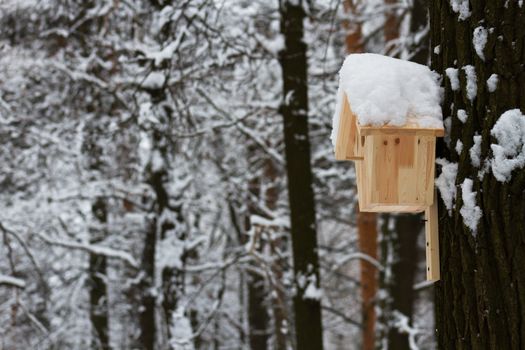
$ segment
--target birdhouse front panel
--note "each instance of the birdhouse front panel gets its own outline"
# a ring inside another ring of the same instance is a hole
[[[368,136],[364,136],[364,155],[363,160],[355,162],[358,186],[359,206],[361,211],[382,212],[420,212],[433,203],[434,181],[434,167],[435,137],[417,134],[411,135],[399,135],[379,132]]]

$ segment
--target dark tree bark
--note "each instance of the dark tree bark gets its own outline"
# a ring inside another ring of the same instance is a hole
[[[363,350],[373,350],[375,347],[375,333],[376,315],[375,308],[376,296],[378,288],[378,280],[377,267],[372,264],[368,261],[361,259],[360,264],[361,300],[361,309],[363,328],[363,336],[361,345]],[[359,251],[375,259],[378,257],[377,226],[377,213],[357,212],[357,219],[358,241]]]
[[[95,349],[101,349],[105,350],[110,348],[109,341],[108,309],[107,288],[104,278],[106,274],[107,261],[106,257],[102,255],[90,254],[89,259],[89,281],[88,279],[90,302],[90,318],[93,329],[94,337],[92,341],[92,347]],[[104,198],[98,198],[92,206],[92,212],[95,218],[103,225],[107,223],[107,207]],[[105,238],[105,232],[92,231],[90,241],[92,244],[96,244]]]
[[[303,21],[305,17],[302,1],[292,1],[286,0],[280,2],[281,31],[285,39],[285,47],[280,53],[280,63],[282,68],[284,101],[281,107],[284,125],[284,135],[289,199],[291,215],[291,231],[294,275],[296,280],[296,292],[293,298],[295,321],[295,328],[296,348],[303,350],[314,349],[318,350],[323,348],[321,304],[319,299],[305,297],[305,291],[308,283],[301,283],[306,279],[310,279],[318,289],[320,282],[316,230],[315,209],[310,158],[310,149],[307,114],[308,110],[306,45],[303,41]]]
[[[268,292],[264,276],[257,272],[249,270],[247,274],[247,297],[248,309],[249,341],[251,350],[266,350],[269,336],[268,331],[269,317],[266,302],[266,296]],[[256,204],[261,196],[261,185],[262,177],[256,176],[249,181],[249,189],[250,195],[248,201],[248,211],[245,224],[246,233],[252,229],[259,231],[255,238],[256,245],[253,249],[261,253],[265,244],[261,233],[260,228],[253,228],[250,219],[251,215],[255,215],[259,214]],[[249,145],[248,152],[250,158],[256,154],[254,145]],[[245,234],[243,238],[244,244],[246,244],[248,235]],[[257,266],[257,261],[252,263]]]
[[[395,225],[396,237],[391,241],[395,261],[392,265],[392,275],[391,286],[389,286],[389,292],[391,299],[391,310],[398,311],[412,320],[414,301],[415,297],[414,284],[418,258],[417,236],[422,231],[422,218],[420,215],[408,214],[399,214],[395,219]],[[396,328],[390,328],[388,335],[388,349],[409,349],[409,343],[408,334],[399,332]]]
[[[255,350],[266,350],[268,341],[268,326],[269,318],[265,298],[267,290],[265,283],[264,278],[255,272],[250,272],[248,279],[248,317],[250,336],[250,349]]]
[[[95,349],[109,349],[109,337],[108,304],[107,287],[105,278],[107,274],[107,260],[106,256],[90,253],[89,260],[87,286],[90,301],[89,308],[89,314],[92,330],[91,346]],[[86,164],[88,169],[95,172],[103,172],[105,168],[103,158],[104,148],[98,144],[97,139],[99,134],[104,127],[103,125],[104,121],[101,119],[89,123],[84,130],[84,138],[82,146],[82,150],[86,155]],[[93,216],[102,227],[107,224],[108,208],[105,198],[99,197],[92,203],[91,210]],[[106,228],[91,228],[89,240],[91,244],[98,244],[106,238],[107,234]]]
[[[503,112],[517,108],[525,112],[525,40],[525,6],[516,1],[496,0],[470,0],[470,16],[464,13],[459,21],[448,0],[436,0],[431,3],[431,42],[433,48],[439,45],[438,54],[432,54],[432,68],[444,76],[445,69],[449,67],[459,68],[460,89],[453,91],[448,78],[444,78],[445,92],[443,110],[445,117],[451,114],[450,147],[442,143],[438,148],[438,155],[458,164],[455,206],[449,213],[440,198],[439,202],[440,256],[441,280],[436,285],[436,316],[438,344],[441,349],[524,349],[525,342],[525,168],[513,170],[511,179],[506,182],[497,181],[489,167],[483,177],[477,175],[493,156],[490,145],[497,142],[489,132]],[[460,211],[463,205],[460,185],[467,178],[472,179],[477,203],[483,214],[474,235],[464,223]],[[473,65],[477,78],[476,98],[472,101],[468,98],[465,72],[462,67]],[[472,40],[474,29],[480,26],[487,29],[487,42],[482,51],[484,59],[477,54]],[[481,166],[472,165],[469,153],[475,133],[481,136]],[[486,81],[493,73],[500,77],[495,91],[489,92]],[[464,124],[455,116],[459,108],[466,110],[468,118]],[[463,144],[463,150],[458,154],[454,147],[459,139]]]
[[[139,324],[140,328],[139,343],[142,349],[147,350],[153,350],[155,346],[156,331],[155,312],[156,298],[152,292],[154,287],[155,265],[155,252],[157,237],[157,223],[156,218],[152,218],[149,222],[145,235],[144,244],[142,254],[141,265],[143,276],[138,286],[140,307],[139,310]]]

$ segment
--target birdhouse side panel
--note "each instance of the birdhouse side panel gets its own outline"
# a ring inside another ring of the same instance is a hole
[[[342,103],[341,114],[339,117],[339,124],[335,149],[335,158],[338,160],[358,160],[362,158],[361,146],[359,142],[359,134],[357,128],[357,118],[352,111],[345,93],[341,94],[343,99]]]

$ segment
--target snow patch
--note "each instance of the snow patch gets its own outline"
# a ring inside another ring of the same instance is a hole
[[[458,74],[458,69],[454,68],[447,68],[445,71],[446,74],[449,79],[451,86],[452,91],[456,91],[459,90],[460,86],[460,84]]]
[[[498,81],[499,83],[499,78],[497,74],[492,74],[487,80],[486,82],[488,90],[488,91],[492,93],[493,92],[497,89]]]
[[[445,142],[448,148],[450,148],[451,138],[450,140],[451,127],[452,123],[452,119],[451,117],[447,117],[444,121],[445,134],[444,139]]]
[[[463,142],[462,144],[461,140],[457,140],[456,144],[455,149],[458,155],[460,155],[463,149]]]
[[[459,14],[459,20],[462,21],[470,17],[471,14],[469,4],[469,0],[450,0],[450,4],[454,12]]]
[[[457,190],[455,184],[458,168],[458,164],[454,163],[442,158],[436,159],[436,163],[442,167],[441,172],[437,179],[435,180],[435,184],[439,191],[442,199],[450,215],[451,210],[454,208],[454,202],[456,195]]]
[[[472,232],[474,236],[476,236],[478,223],[482,216],[482,212],[480,208],[476,205],[476,193],[472,189],[473,185],[473,181],[467,177],[461,185],[463,204],[462,208],[460,209],[460,213],[463,218],[464,223]]]
[[[443,127],[441,107],[440,108],[441,96],[437,73],[433,73],[428,67],[411,62],[380,55],[367,53],[365,54],[352,54],[347,56],[339,73],[339,87],[335,114],[333,120],[332,141],[335,145],[339,123],[339,116],[344,95],[348,97],[351,108],[361,125],[382,125],[401,126],[405,125],[408,117],[416,117],[420,127],[439,128]]]
[[[158,89],[162,88],[166,80],[166,79],[165,75],[161,72],[157,71],[152,71],[144,80],[141,85],[143,88],[152,89]]]
[[[506,182],[510,180],[512,171],[525,166],[525,117],[519,109],[513,109],[502,114],[494,126],[491,131],[491,135],[497,139],[497,144],[491,144],[492,153],[494,157],[491,161],[491,165],[492,171],[496,179],[501,182]]]
[[[173,56],[175,51],[179,46],[183,36],[181,32],[176,40],[172,41],[172,42],[162,49],[158,51],[154,51],[146,52],[146,57],[154,61],[155,66],[160,66],[162,62],[166,60],[170,60]]]
[[[473,30],[473,39],[472,39],[475,50],[478,56],[484,61],[485,59],[484,54],[483,52],[488,39],[488,30],[481,26],[478,27]]]
[[[184,312],[184,308],[178,307],[176,311],[172,315],[171,325],[170,325],[172,337],[171,336],[170,342],[174,349],[189,350],[194,350],[193,333],[190,320],[186,317]]]
[[[276,55],[282,50],[285,48],[285,40],[283,35],[279,33],[272,38],[269,39],[263,36],[257,36],[258,40],[265,49],[275,55]]]
[[[457,114],[458,119],[463,123],[465,123],[467,120],[468,116],[465,110],[461,109],[458,109]]]
[[[482,137],[479,135],[475,135],[473,138],[474,143],[472,147],[470,148],[469,152],[471,160],[471,163],[474,167],[479,168],[481,164],[481,159],[480,161],[481,153],[481,147]]]
[[[476,74],[475,69],[472,65],[467,65],[462,68],[464,70],[466,77],[466,90],[468,99],[472,102],[475,98],[477,94],[477,78]]]
[[[322,289],[318,288],[315,283],[314,281],[310,281],[307,286],[304,292],[303,297],[305,299],[307,299],[320,300],[323,294]]]

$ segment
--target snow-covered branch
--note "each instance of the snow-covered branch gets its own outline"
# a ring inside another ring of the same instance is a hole
[[[134,268],[139,268],[138,262],[134,259],[132,255],[127,252],[106,247],[98,245],[84,243],[67,240],[58,239],[54,239],[40,232],[36,234],[47,243],[49,244],[66,248],[81,250],[97,255],[102,255],[111,258],[115,258],[121,260],[125,262]]]
[[[26,285],[26,282],[22,279],[6,275],[0,274],[0,285],[5,285],[23,289]]]

